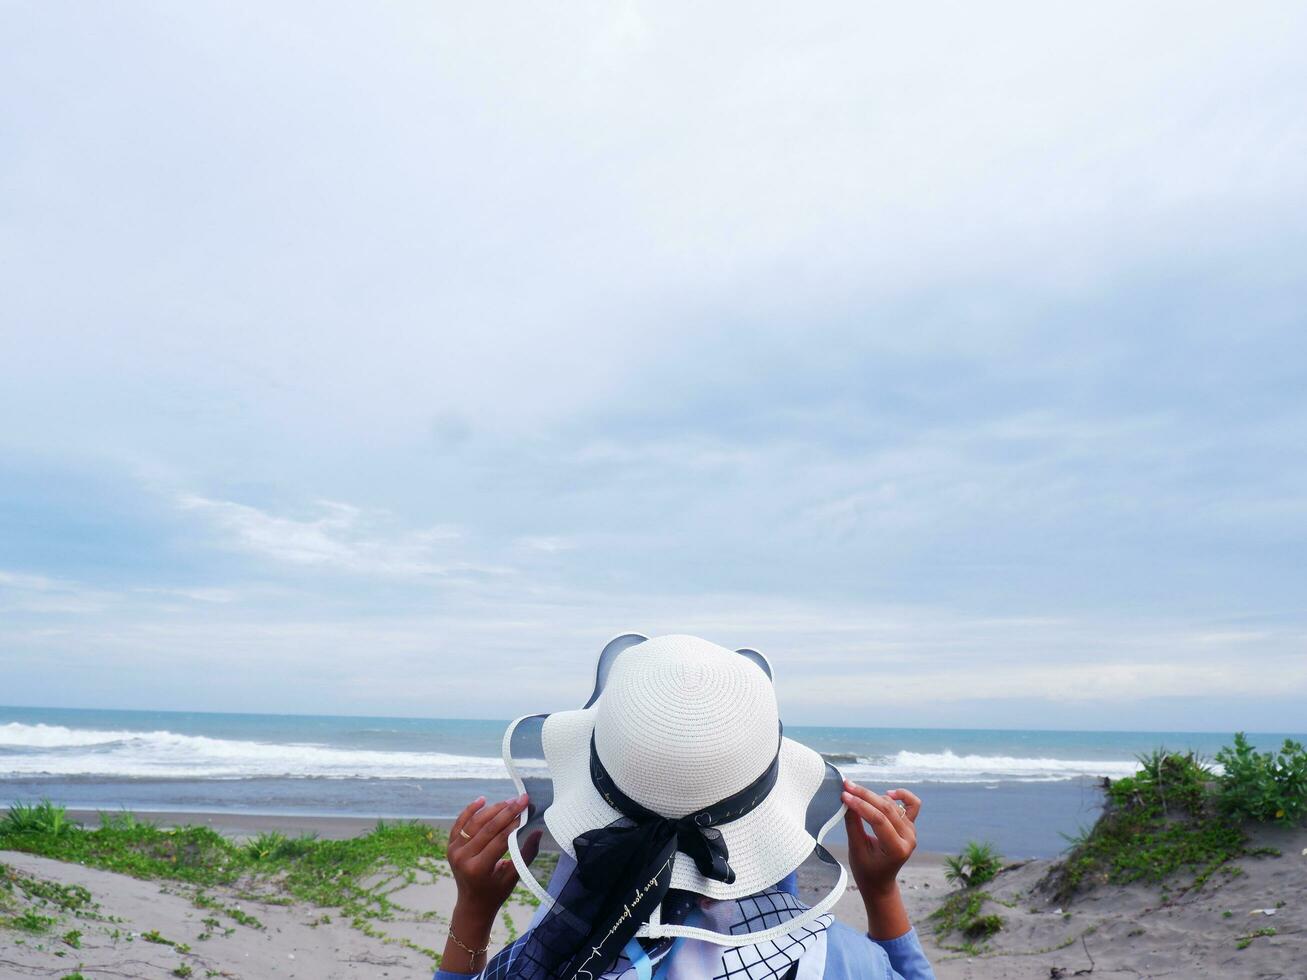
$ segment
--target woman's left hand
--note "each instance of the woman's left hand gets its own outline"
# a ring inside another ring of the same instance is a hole
[[[849,810],[845,815],[851,870],[859,889],[864,895],[889,892],[895,888],[898,871],[906,862],[916,847],[915,821],[921,809],[921,800],[906,789],[895,789],[882,796],[847,780],[842,798]],[[867,834],[866,825],[870,826],[872,833]]]

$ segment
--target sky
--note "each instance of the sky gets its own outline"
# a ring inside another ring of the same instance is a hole
[[[10,2],[0,6],[0,704],[505,718],[583,701],[596,653],[613,634],[686,632],[770,655],[785,716],[795,724],[1307,731],[1307,114],[1307,7],[1296,3],[933,4],[579,3],[564,5]]]

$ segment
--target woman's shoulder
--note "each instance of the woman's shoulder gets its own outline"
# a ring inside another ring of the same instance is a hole
[[[901,977],[905,980],[932,980],[933,972],[921,948],[914,929],[893,940],[874,940],[844,923],[835,921],[827,931],[827,953],[823,980],[840,980],[844,978],[890,978]]]
[[[867,971],[869,967],[886,964],[886,958],[883,950],[863,933],[840,921],[834,921],[827,931],[827,964],[826,977],[837,977],[846,975],[857,976],[868,975]],[[877,972],[870,976],[880,976]],[[847,967],[848,973],[842,972]]]

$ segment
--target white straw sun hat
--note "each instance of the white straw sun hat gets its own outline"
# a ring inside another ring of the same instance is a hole
[[[649,639],[629,633],[611,642],[601,655],[594,694],[585,708],[517,719],[505,734],[503,754],[517,785],[532,795],[532,810],[524,812],[509,847],[524,884],[548,906],[552,901],[523,859],[520,845],[529,829],[544,829],[560,850],[575,859],[574,841],[581,835],[622,822],[625,814],[606,800],[592,772],[592,752],[620,794],[659,817],[675,820],[699,813],[751,787],[763,785],[741,815],[714,824],[730,855],[727,881],[705,875],[690,853],[675,852],[669,887],[721,900],[745,898],[766,891],[816,856],[831,878],[814,905],[790,909],[792,914],[727,937],[686,926],[661,925],[656,912],[639,932],[641,936],[690,935],[733,946],[789,931],[829,910],[844,888],[845,872],[819,844],[822,837],[843,815],[840,774],[816,752],[782,735],[770,664],[753,650],[733,651],[694,636],[672,635]]]

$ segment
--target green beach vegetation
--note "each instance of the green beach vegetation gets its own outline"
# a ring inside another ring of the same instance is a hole
[[[1234,745],[1220,750],[1215,759],[1223,768],[1218,785],[1218,802],[1225,813],[1236,818],[1262,822],[1274,821],[1290,826],[1301,822],[1307,815],[1307,752],[1301,744],[1288,739],[1277,753],[1257,753],[1242,732],[1234,736]]]
[[[986,942],[1002,930],[1005,920],[999,913],[985,910],[990,903],[1003,904],[981,887],[993,880],[1003,868],[1003,859],[992,844],[972,841],[965,846],[960,854],[945,858],[945,879],[958,886],[929,917],[935,930],[937,942],[944,948],[971,955],[986,951]],[[956,933],[962,938],[960,943],[949,943],[949,937]]]
[[[982,885],[992,880],[1002,868],[1002,858],[991,843],[972,842],[967,844],[960,855],[945,857],[945,878],[952,884],[967,888]]]
[[[937,942],[943,948],[971,955],[976,955],[985,951],[987,941],[1000,932],[1005,924],[1005,920],[998,912],[986,911],[987,904],[997,902],[994,896],[978,887],[963,887],[949,894],[938,908],[929,917],[934,928]],[[949,937],[956,933],[962,938],[960,943],[949,942]]]
[[[1307,814],[1307,749],[1300,743],[1287,739],[1277,753],[1257,753],[1242,732],[1235,734],[1233,745],[1220,749],[1215,758],[1220,770],[1193,753],[1170,752],[1162,747],[1141,758],[1137,774],[1107,784],[1105,810],[1091,828],[1070,839],[1070,850],[1064,861],[1053,868],[1044,882],[1058,901],[1070,901],[1078,892],[1103,884],[1160,883],[1164,901],[1194,889],[1201,889],[1215,874],[1238,875],[1242,869],[1230,862],[1243,857],[1279,856],[1274,848],[1250,846],[1249,824],[1298,825]]]
[[[1307,818],[1307,748],[1290,739],[1276,752],[1257,752],[1241,732],[1210,761],[1191,753],[1158,749],[1140,758],[1136,774],[1105,784],[1105,807],[1095,824],[1070,840],[1069,852],[1033,888],[1066,907],[1076,895],[1102,885],[1126,885],[1141,882],[1159,886],[1163,904],[1204,886],[1216,876],[1233,879],[1245,871],[1236,861],[1280,856],[1277,849],[1253,843],[1257,827],[1297,827]],[[972,841],[957,855],[945,858],[945,878],[956,887],[930,917],[940,946],[970,956],[990,953],[989,943],[1006,925],[1001,909],[1016,907],[986,889],[1004,870],[1003,859],[991,844]],[[1259,938],[1276,935],[1269,927],[1238,936],[1236,946],[1241,950]]]
[[[419,871],[436,878],[448,875],[445,859],[447,838],[443,831],[410,821],[380,822],[368,833],[347,840],[324,840],[311,836],[289,837],[279,833],[265,833],[245,842],[233,841],[206,827],[190,826],[163,829],[127,813],[101,813],[99,828],[87,828],[69,819],[64,808],[46,801],[36,804],[14,804],[0,821],[0,847],[153,880],[165,880],[187,886],[194,905],[211,911],[206,936],[223,927],[222,919],[240,927],[262,929],[260,920],[230,901],[214,898],[207,890],[223,885],[243,900],[286,905],[298,901],[333,910],[367,935],[415,949],[439,963],[436,951],[384,933],[384,923],[402,909],[391,900],[391,893],[414,881]],[[85,888],[49,884],[0,866],[0,926],[37,933],[50,930],[57,920],[49,911],[80,913],[94,903]],[[140,936],[145,941],[174,946],[182,953],[190,947],[155,933]],[[21,912],[12,896],[27,898]]]

